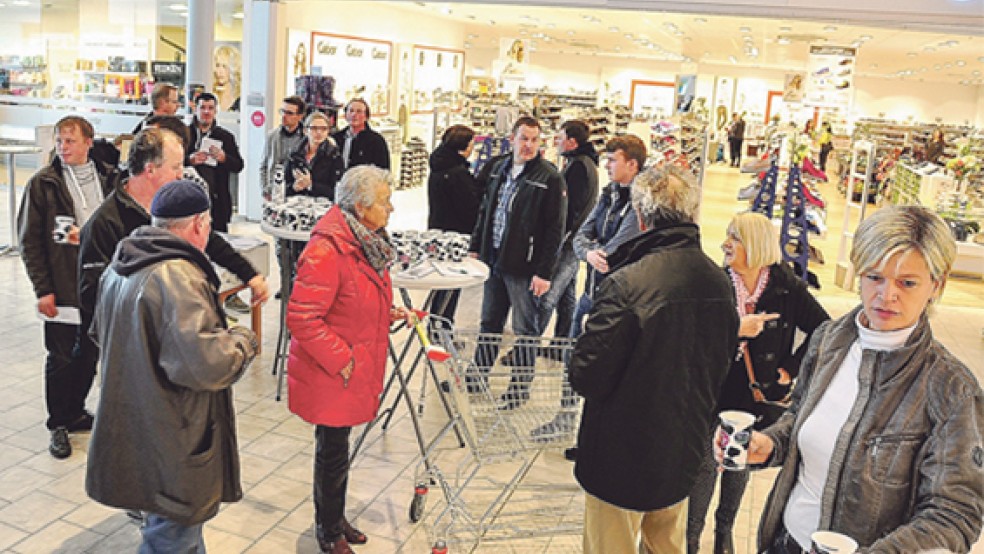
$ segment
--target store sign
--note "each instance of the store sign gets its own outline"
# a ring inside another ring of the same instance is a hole
[[[854,95],[854,86],[853,81],[857,49],[850,47],[826,46],[811,46],[808,62],[807,84],[804,101],[806,105],[821,107],[839,107],[848,108],[852,103]]]
[[[388,42],[316,32],[311,32],[311,74],[317,74],[316,68],[320,69],[320,74],[334,77],[335,81],[334,98],[342,104],[352,97],[362,97],[369,101],[374,115],[385,115],[388,111],[390,87],[390,72],[392,53],[392,44]]]
[[[260,110],[255,110],[251,115],[251,121],[255,127],[262,127],[265,123],[266,119],[264,113]]]

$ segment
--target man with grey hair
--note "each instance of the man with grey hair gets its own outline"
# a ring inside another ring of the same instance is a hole
[[[172,84],[162,82],[155,85],[151,93],[150,101],[151,99],[152,112],[139,122],[132,132],[135,135],[147,127],[151,118],[157,116],[174,116],[180,106],[178,95],[178,87]]]
[[[180,180],[163,185],[151,203],[152,226],[142,226],[121,242],[112,263],[101,278],[92,331],[93,338],[100,347],[103,376],[98,412],[90,443],[86,477],[86,493],[97,502],[113,507],[147,512],[140,552],[205,552],[201,525],[216,514],[221,502],[235,502],[242,497],[231,385],[240,378],[257,352],[256,334],[244,327],[228,328],[218,301],[219,280],[204,250],[210,236],[209,194],[194,181]]]
[[[643,234],[626,242],[607,258],[612,271],[596,291],[593,308],[574,350],[570,371],[571,385],[585,400],[578,440],[575,476],[587,493],[585,501],[584,553],[635,552],[641,532],[643,543],[650,552],[685,552],[687,500],[706,447],[717,396],[737,347],[738,320],[731,287],[724,273],[701,249],[699,230],[693,221],[697,206],[697,185],[692,175],[672,165],[639,173],[632,186],[632,202]]]

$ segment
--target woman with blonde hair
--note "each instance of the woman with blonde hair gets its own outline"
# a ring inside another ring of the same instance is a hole
[[[305,118],[303,126],[306,137],[288,159],[285,171],[286,196],[302,195],[327,198],[334,202],[336,184],[344,169],[340,150],[330,135],[331,129],[331,121],[327,115],[319,111],[314,111]]]
[[[979,536],[984,516],[984,394],[970,370],[934,338],[927,311],[940,298],[956,255],[956,245],[947,225],[935,213],[921,206],[884,207],[863,221],[855,233],[850,260],[860,276],[860,305],[841,318],[822,324],[811,338],[790,407],[775,424],[761,432],[752,432],[748,463],[782,466],[761,518],[757,550],[781,554],[809,552],[812,533],[822,529],[844,534],[857,541],[861,552],[910,553],[934,549],[967,553]]]
[[[725,270],[734,287],[737,311],[741,319],[739,347],[718,398],[717,411],[741,410],[758,416],[756,428],[763,429],[775,421],[782,409],[767,403],[780,400],[787,396],[806,348],[806,340],[794,349],[797,328],[808,336],[829,317],[804,284],[782,260],[778,234],[771,220],[759,213],[746,212],[735,215],[727,228],[727,236],[722,246],[725,256]],[[749,476],[748,470],[722,473],[718,507],[715,514],[714,554],[730,554],[733,550],[732,528]],[[689,499],[687,536],[689,553],[697,552],[706,514],[718,475],[709,445],[707,455]]]
[[[227,45],[221,45],[216,48],[213,58],[213,92],[219,101],[219,106],[222,111],[239,111],[241,72],[241,56],[239,50],[233,46]]]

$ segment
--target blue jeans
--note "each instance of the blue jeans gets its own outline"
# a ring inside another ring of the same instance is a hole
[[[489,278],[484,285],[480,326],[480,333],[502,334],[506,319],[512,309],[512,330],[517,336],[536,337],[540,335],[538,320],[540,299],[534,296],[530,289],[531,277],[518,276],[505,273],[492,262]],[[533,378],[532,370],[536,353],[536,345],[528,341],[517,340],[517,347],[514,351],[514,357],[511,385],[530,382]],[[493,365],[498,353],[498,345],[492,342],[482,343],[476,353],[476,363],[481,371],[487,373]]]
[[[203,536],[203,523],[186,526],[155,514],[149,513],[141,530],[143,540],[138,550],[139,554],[190,554],[206,552]]]
[[[557,309],[557,319],[555,324],[554,337],[570,337],[576,299],[575,289],[578,266],[578,261],[572,247],[566,246],[560,251],[557,269],[552,277],[550,289],[540,299],[540,307],[538,315],[539,332],[541,336],[545,331],[552,312]]]
[[[593,300],[586,291],[580,298],[577,303],[572,323],[571,332],[571,338],[578,338],[583,331],[584,320],[593,308]]]

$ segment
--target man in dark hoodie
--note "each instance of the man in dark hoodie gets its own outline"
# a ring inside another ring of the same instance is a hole
[[[140,552],[204,552],[202,524],[216,514],[221,502],[235,502],[242,497],[231,385],[239,379],[255,355],[258,346],[254,333],[245,327],[228,328],[217,295],[219,280],[203,251],[211,235],[209,194],[196,182],[181,180],[168,183],[157,192],[150,207],[154,225],[141,227],[122,241],[102,279],[92,333],[100,348],[103,374],[101,398],[90,444],[86,476],[86,492],[93,499],[108,506],[148,512]]]
[[[687,501],[709,440],[717,397],[736,350],[739,324],[731,284],[715,263],[702,252],[698,227],[692,222],[700,197],[694,176],[674,165],[641,173],[632,185],[632,202],[643,232],[607,257],[610,273],[595,293],[593,308],[575,348],[570,368],[571,386],[586,399],[579,429],[575,477],[585,490],[584,554],[637,551],[640,530],[643,543],[650,553],[685,552]]]

